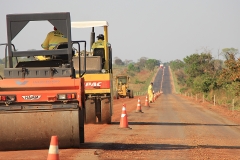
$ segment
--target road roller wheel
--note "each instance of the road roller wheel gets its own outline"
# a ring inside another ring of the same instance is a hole
[[[87,99],[89,100],[86,100],[85,105],[86,106],[85,109],[85,123],[96,123],[96,116],[95,105],[95,101],[91,99]]]
[[[101,102],[101,123],[111,124],[111,107],[110,109],[111,102],[109,98],[105,98],[107,99],[103,99]]]

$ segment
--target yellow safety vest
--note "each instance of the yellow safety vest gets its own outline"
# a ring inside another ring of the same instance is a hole
[[[68,42],[68,39],[60,32],[56,30],[55,31],[49,32],[46,38],[42,44],[43,45],[41,45],[43,49],[50,50],[51,50],[60,43],[64,42]],[[36,59],[41,60],[47,60],[52,58],[45,56],[44,56],[35,56]]]
[[[96,48],[104,48],[104,41],[100,39],[99,40],[93,43],[92,46],[91,51],[92,51]]]
[[[153,93],[153,88],[151,84],[150,84],[148,88],[148,92],[151,93]]]
[[[51,50],[60,43],[63,42],[68,42],[68,39],[60,32],[56,30],[57,31],[53,31],[49,33],[48,34],[46,38],[42,44],[43,45],[41,45],[43,49],[50,50]]]

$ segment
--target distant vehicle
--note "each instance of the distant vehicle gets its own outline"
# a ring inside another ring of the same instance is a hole
[[[160,67],[162,70],[164,66],[162,65],[164,64],[160,64]]]

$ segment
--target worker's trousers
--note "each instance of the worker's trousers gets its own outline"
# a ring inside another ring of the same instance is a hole
[[[149,102],[153,102],[153,93],[152,92],[148,92],[149,100]]]

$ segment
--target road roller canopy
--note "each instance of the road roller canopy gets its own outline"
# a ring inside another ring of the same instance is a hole
[[[71,27],[74,28],[87,28],[96,27],[100,27],[109,26],[107,21],[82,21],[80,22],[71,22]]]
[[[21,57],[36,56],[57,55],[68,55],[69,62],[71,61],[72,57],[72,48],[69,46],[72,46],[71,35],[71,30],[70,13],[68,12],[54,12],[50,13],[36,13],[16,14],[10,14],[6,15],[7,25],[7,33],[8,45],[9,67],[12,68],[13,66],[12,57]],[[67,48],[56,50],[35,50],[19,51],[13,50],[12,46],[12,41],[25,26],[31,21],[45,21],[49,21],[49,22],[68,38],[68,42],[67,43],[69,47]]]
[[[68,38],[71,38],[70,29],[70,13],[68,12],[55,12],[51,13],[37,13],[19,14],[10,14],[6,15],[7,21],[8,37],[10,41],[13,40],[16,35],[31,21],[41,21],[46,20],[48,21],[59,30]]]

